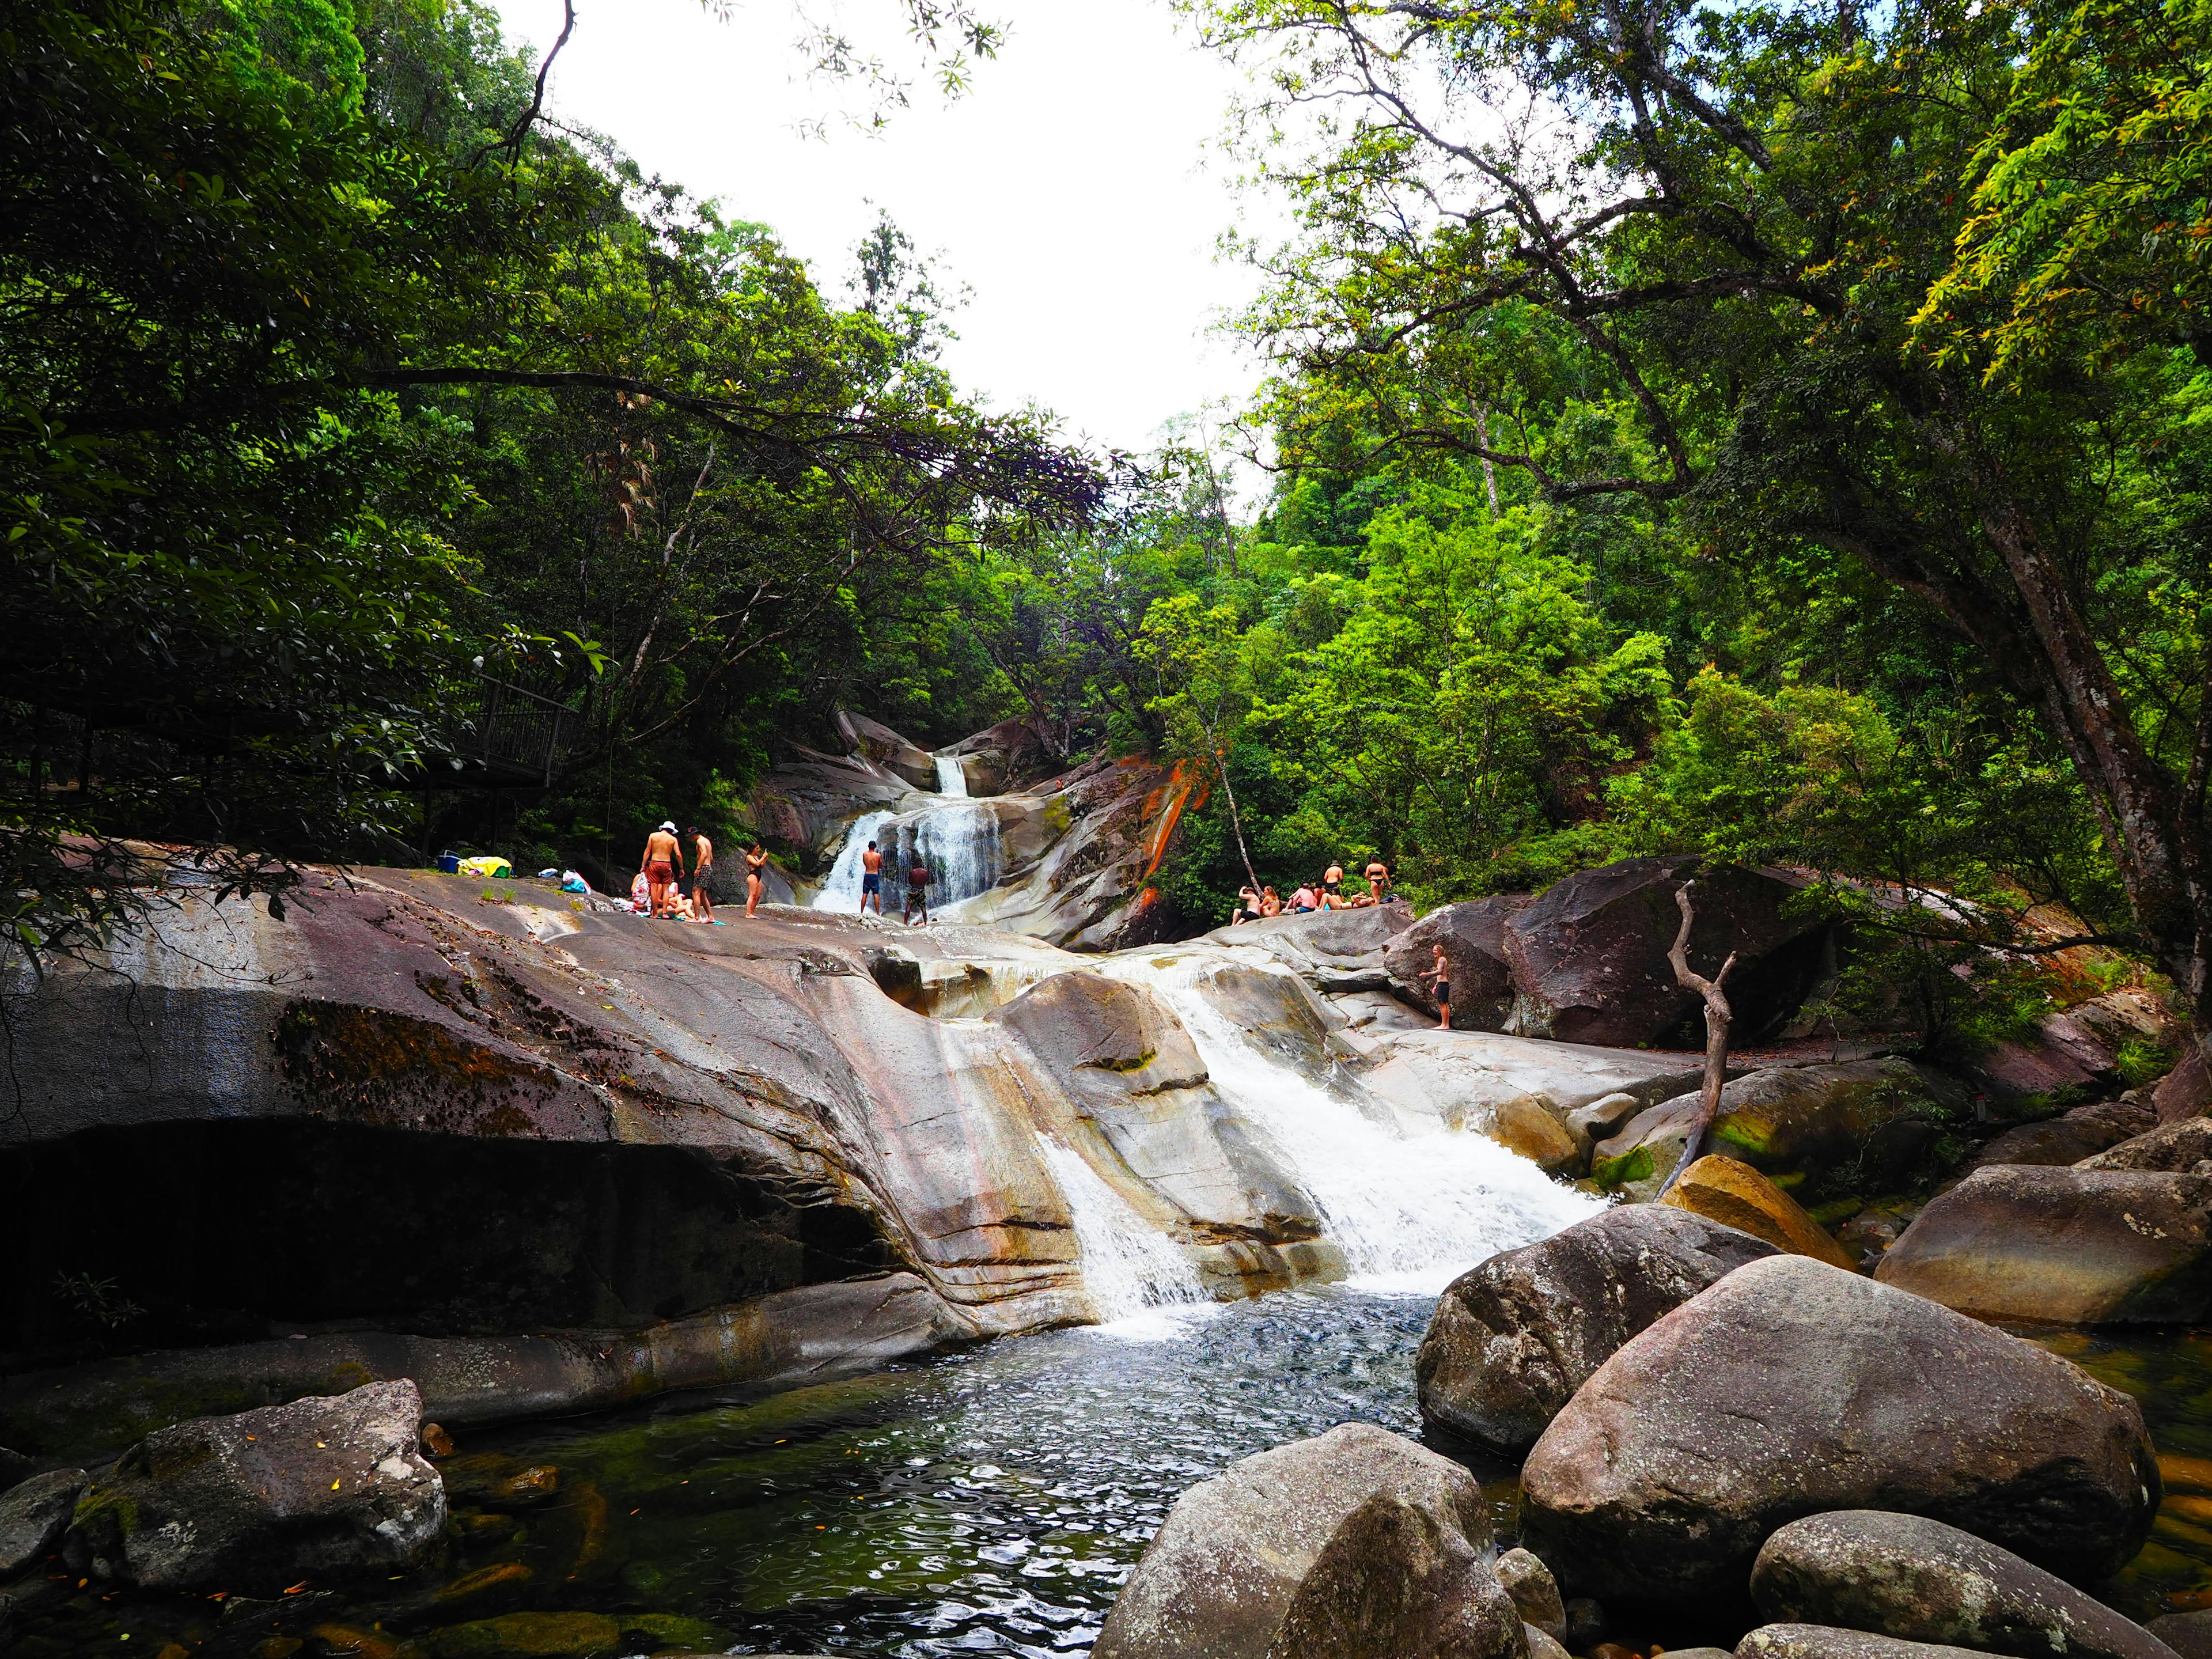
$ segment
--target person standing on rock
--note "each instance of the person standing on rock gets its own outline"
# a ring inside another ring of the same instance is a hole
[[[930,872],[917,848],[908,872],[908,890],[902,919],[910,926],[914,925],[915,910],[919,909],[921,926],[928,923],[927,893],[930,879]]]
[[[676,828],[672,821],[665,821],[648,838],[640,870],[647,881],[647,916],[658,919],[673,913],[672,887],[680,857]]]
[[[874,899],[876,913],[880,919],[882,913],[882,872],[884,860],[877,842],[871,840],[862,855],[863,873],[860,910],[862,915],[866,914],[871,896]]]
[[[1379,903],[1389,896],[1390,873],[1387,865],[1378,855],[1370,859],[1364,871],[1373,901]]]
[[[1433,966],[1421,974],[1419,978],[1431,984],[1433,996],[1440,1007],[1438,1030],[1450,1030],[1451,1021],[1449,971],[1443,945],[1439,942],[1433,946]]]
[[[691,845],[693,860],[690,878],[690,896],[693,901],[695,918],[703,923],[712,924],[714,921],[710,886],[714,854],[711,841],[696,826],[686,828],[684,837]]]
[[[764,889],[764,870],[769,862],[769,856],[759,842],[756,841],[745,854],[747,894],[745,915],[749,920],[755,916]]]
[[[1341,908],[1341,888],[1345,872],[1340,864],[1332,862],[1326,872],[1322,882],[1323,896],[1322,908]]]

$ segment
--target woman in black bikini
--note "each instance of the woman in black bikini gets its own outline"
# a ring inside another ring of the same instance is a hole
[[[763,890],[763,870],[769,861],[769,856],[761,844],[756,842],[744,855],[746,869],[747,898],[745,915],[750,919],[755,915]]]

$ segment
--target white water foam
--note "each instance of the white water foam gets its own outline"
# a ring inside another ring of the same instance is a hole
[[[815,909],[848,915],[860,915],[863,866],[860,860],[871,839],[878,839],[883,826],[891,821],[895,815],[888,811],[876,811],[860,816],[851,825],[828,878],[812,903]],[[896,860],[887,855],[884,861],[887,871],[894,866]]]
[[[969,794],[963,767],[959,758],[936,754],[933,758],[937,778],[937,793],[951,798],[967,799]]]
[[[1552,1181],[1535,1165],[1477,1133],[1445,1131],[1404,1136],[1259,1049],[1197,989],[1197,979],[1212,964],[1188,960],[1162,966],[1125,958],[1112,971],[1150,985],[1169,1001],[1195,1043],[1217,1088],[1243,1121],[1255,1128],[1322,1212],[1325,1237],[1344,1251],[1355,1286],[1401,1294],[1436,1294],[1461,1273],[1498,1252],[1535,1242],[1599,1211],[1601,1202]]]
[[[1218,1310],[1193,1262],[1182,1248],[1139,1214],[1077,1151],[1041,1136],[1038,1148],[1068,1206],[1079,1249],[1079,1267],[1102,1334],[1132,1340],[1159,1340],[1176,1335],[1189,1319]]]

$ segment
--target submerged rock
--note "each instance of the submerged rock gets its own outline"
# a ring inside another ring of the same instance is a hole
[[[1439,1299],[1414,1367],[1424,1419],[1500,1449],[1515,1452],[1531,1445],[1572,1395],[1626,1341],[1738,1267],[1776,1252],[1771,1243],[1684,1211],[1664,1206],[1613,1207],[1536,1243],[1492,1257],[1455,1280]]]
[[[2160,1489],[2151,1444],[2136,1403],[2057,1356],[1932,1302],[1798,1255],[1750,1261],[1627,1343],[1587,1382],[1539,1439],[1522,1470],[1526,1539],[1573,1591],[1674,1603],[1737,1592],[1761,1543],[1778,1527],[1812,1512],[1869,1506],[1928,1515],[1977,1533],[2068,1577],[2093,1582],[2118,1569],[2147,1535]]]
[[[1760,1238],[1784,1251],[1815,1259],[1844,1269],[1856,1268],[1854,1259],[1794,1200],[1759,1172],[1732,1158],[1709,1154],[1691,1165],[1662,1203],[1662,1207],[1679,1207]]]
[[[1319,1437],[1249,1456],[1183,1493],[1124,1585],[1094,1650],[1094,1659],[1343,1659],[1378,1653],[1516,1658],[1522,1647],[1518,1612],[1491,1571],[1491,1533],[1480,1486],[1465,1468],[1370,1425],[1344,1425]]]
[[[150,1435],[88,1489],[65,1540],[71,1565],[96,1577],[152,1589],[278,1585],[312,1575],[406,1569],[428,1552],[443,1530],[447,1512],[443,1484],[419,1451],[422,1398],[411,1380],[400,1380],[230,1416],[193,1419]]]
[[[1882,1282],[1982,1316],[2069,1323],[2197,1322],[2212,1308],[2212,1177],[2124,1170],[2002,1166],[1982,1169],[1929,1203],[1881,1260],[1877,1273]]]
[[[2033,1659],[2172,1659],[2172,1651],[2142,1628],[2045,1570],[1981,1538],[1926,1516],[1865,1510],[1826,1513],[1792,1522],[1771,1534],[1759,1552],[1751,1577],[1751,1591],[1763,1616],[1778,1622],[1844,1626],[1923,1643],[1941,1644]]]
[[[52,1552],[68,1525],[88,1477],[82,1468],[64,1468],[34,1476],[0,1493],[0,1578],[9,1577]]]

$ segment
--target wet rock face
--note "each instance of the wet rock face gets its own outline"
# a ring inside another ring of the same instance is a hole
[[[1124,1587],[1094,1650],[1094,1659],[1346,1659],[1386,1652],[1414,1659],[1518,1659],[1524,1650],[1519,1613],[1490,1569],[1491,1534],[1480,1488],[1466,1468],[1377,1427],[1347,1424],[1317,1437],[1249,1456],[1182,1495]]]
[[[1696,918],[1687,952],[1693,968],[1711,975],[1732,951],[1740,957],[1729,981],[1737,1042],[1755,1042],[1792,1015],[1820,975],[1825,953],[1818,929],[1784,917],[1784,904],[1798,889],[1780,877],[1736,866],[1705,866],[1694,858],[1634,858],[1570,876],[1510,917],[1504,933],[1516,994],[1509,1031],[1577,1042],[1632,1046],[1678,1036],[1702,1048],[1702,1029],[1689,1030],[1698,1000],[1678,985],[1667,955],[1681,921],[1674,893],[1693,876]]]
[[[1506,923],[1533,901],[1526,895],[1501,895],[1437,907],[1392,940],[1385,949],[1382,957],[1399,997],[1435,1017],[1439,1012],[1431,982],[1422,978],[1435,968],[1434,946],[1443,945],[1456,1029],[1503,1031],[1513,1008],[1514,989],[1505,939]]]
[[[1759,1550],[1750,1585],[1761,1614],[1775,1622],[1826,1625],[1877,1631],[1893,1637],[2033,1659],[2173,1659],[2170,1650],[2150,1633],[2065,1582],[1981,1538],[1926,1517],[1874,1510],[1849,1510],[1812,1516],[1779,1528]]]
[[[2063,1323],[2197,1322],[2212,1308],[2212,1176],[2130,1170],[2001,1166],[1984,1168],[1930,1202],[1885,1255],[1877,1272],[1881,1281],[1969,1313]]]
[[[1929,1516],[1972,1531],[2068,1577],[2092,1583],[2115,1570],[2142,1544],[2160,1492],[2151,1444],[2135,1403],[2057,1356],[1936,1304],[1797,1255],[1746,1264],[1628,1342],[1589,1379],[1541,1436],[1524,1466],[1523,1522],[1528,1541],[1575,1593],[1675,1603],[1736,1592],[1766,1536],[1806,1514],[1846,1508],[1879,1508]]]
[[[1623,1344],[1738,1267],[1776,1253],[1771,1244],[1668,1206],[1614,1207],[1533,1245],[1492,1257],[1453,1282],[1440,1298],[1416,1360],[1418,1394],[1424,1418],[1501,1451],[1514,1452],[1530,1447],[1575,1393]]]
[[[64,1544],[71,1565],[96,1577],[152,1589],[283,1585],[307,1576],[406,1569],[426,1554],[443,1531],[447,1510],[442,1483],[419,1450],[422,1399],[411,1381],[372,1383],[340,1396],[307,1399],[229,1417],[195,1419],[149,1436],[86,1492]]]

